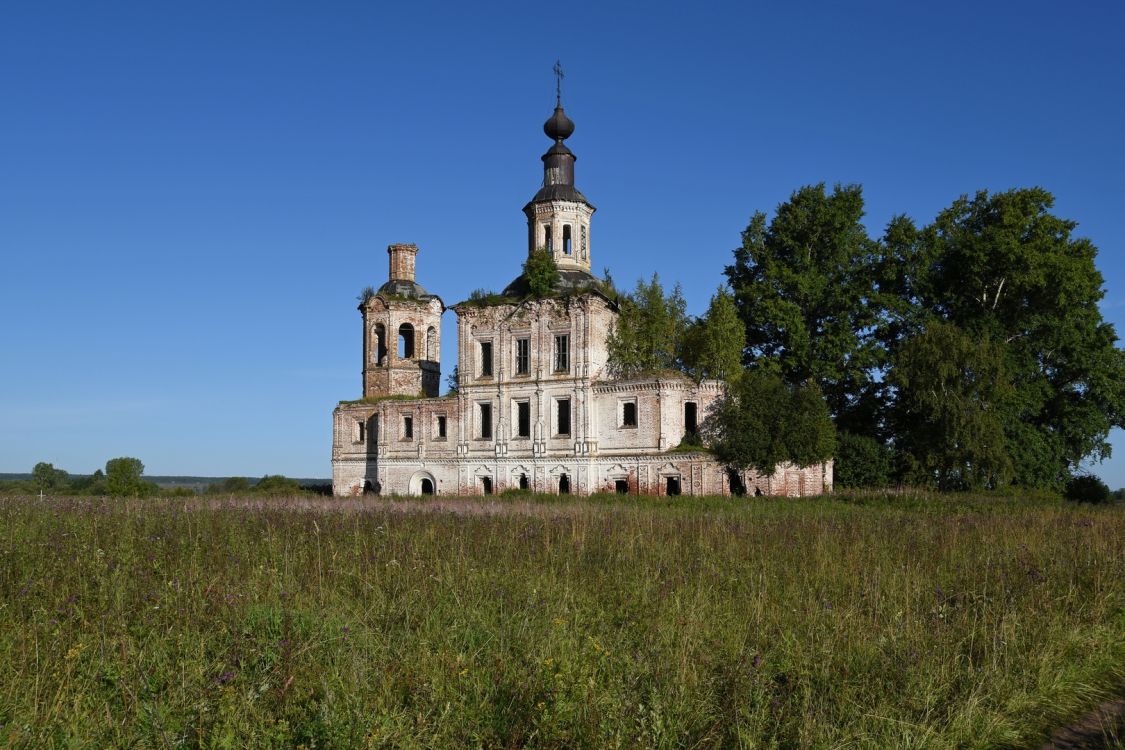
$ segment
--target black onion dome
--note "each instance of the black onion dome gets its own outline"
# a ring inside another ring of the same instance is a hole
[[[574,132],[575,126],[573,122],[566,115],[561,105],[555,107],[553,115],[545,122],[543,128],[545,133],[548,137],[560,142],[568,137]]]

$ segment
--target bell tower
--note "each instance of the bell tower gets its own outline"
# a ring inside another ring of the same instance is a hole
[[[567,117],[561,104],[561,88],[562,70],[556,62],[555,71],[557,77],[556,106],[552,115],[544,124],[544,133],[555,142],[542,157],[544,172],[542,187],[523,209],[528,221],[529,254],[539,249],[545,249],[550,252],[560,270],[582,270],[590,272],[590,221],[595,208],[575,186],[574,169],[576,156],[563,142],[575,131],[574,123]]]
[[[415,279],[415,264],[418,248],[413,244],[392,244],[387,249],[389,257],[389,280],[374,293],[364,298],[358,306],[363,318],[363,395],[366,399],[390,396],[438,396],[440,385],[440,319],[446,307],[438,296],[429,294]]]

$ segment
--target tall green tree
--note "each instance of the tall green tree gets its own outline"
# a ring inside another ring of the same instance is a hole
[[[712,378],[730,382],[737,379],[742,373],[742,357],[745,344],[745,329],[739,317],[733,296],[727,289],[720,287],[712,298],[705,315],[691,323],[686,330],[684,338],[684,362],[686,369],[698,379]]]
[[[763,475],[771,475],[779,463],[790,463],[800,466],[810,466],[831,458],[835,447],[835,431],[825,402],[814,382],[790,387],[778,375],[761,370],[749,370],[729,386],[723,397],[717,402],[704,426],[704,438],[721,462],[738,469],[752,469]]]
[[[862,191],[859,185],[835,186],[830,194],[821,184],[800,188],[778,209],[770,222],[762,212],[755,213],[744,233],[733,264],[725,269],[746,333],[746,363],[751,367],[775,371],[790,385],[802,384],[811,378],[822,390],[833,416],[838,418],[853,407],[870,380],[879,350],[872,334],[879,315],[874,296],[873,271],[877,250],[861,221],[864,214]]]
[[[157,489],[155,485],[142,479],[144,466],[140,459],[129,457],[119,457],[107,461],[105,472],[105,486],[107,494],[120,497],[125,496],[141,497],[153,494]]]
[[[993,488],[1008,482],[1012,473],[1012,462],[1004,429],[1005,412],[1014,392],[1005,366],[1003,346],[985,337],[975,337],[950,324],[936,321],[926,331],[902,344],[889,378],[896,394],[891,420],[905,480],[913,484],[932,485],[945,490]]]
[[[1094,265],[1097,249],[1089,240],[1073,236],[1077,223],[1052,215],[1053,195],[1039,187],[991,194],[983,190],[971,198],[963,196],[918,234],[913,262],[906,270],[915,277],[911,285],[918,305],[933,316],[955,325],[974,337],[1000,343],[1015,393],[1004,420],[1016,481],[1024,484],[1061,486],[1085,460],[1099,460],[1109,455],[1108,433],[1114,427],[1125,427],[1125,352],[1118,348],[1116,331],[1103,318],[1097,305],[1103,296],[1103,279]]]
[[[68,486],[69,474],[65,471],[54,467],[52,463],[40,462],[32,468],[32,483],[37,491],[48,492],[56,492],[64,489]]]
[[[670,293],[666,294],[657,274],[654,273],[649,282],[639,279],[633,293],[620,297],[619,314],[607,340],[609,372],[615,377],[630,377],[669,369],[682,370],[684,340],[689,321],[686,312],[686,304],[679,285],[675,285]]]

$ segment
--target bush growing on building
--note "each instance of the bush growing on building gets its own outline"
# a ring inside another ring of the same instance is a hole
[[[531,253],[523,265],[523,274],[527,279],[532,297],[541,298],[550,296],[558,283],[559,277],[557,266],[552,256],[546,249],[540,248]]]

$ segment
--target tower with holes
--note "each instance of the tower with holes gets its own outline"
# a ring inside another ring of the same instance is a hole
[[[373,293],[365,295],[359,306],[363,321],[363,395],[367,399],[395,396],[418,397],[437,397],[440,385],[440,320],[445,308],[440,297],[430,294],[415,279],[415,264],[418,248],[412,244],[393,244],[387,248],[389,259],[389,280]]]

